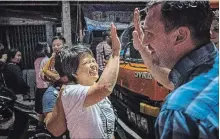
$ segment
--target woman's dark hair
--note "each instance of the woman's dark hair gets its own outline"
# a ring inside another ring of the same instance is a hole
[[[49,45],[47,42],[38,42],[36,46],[35,47],[35,57],[36,59],[40,57],[50,56],[49,55],[48,49]]]
[[[55,58],[55,66],[57,61],[57,65],[60,65],[63,67],[60,70],[58,66],[57,69],[56,69],[59,74],[66,75],[68,77],[69,81],[73,81],[76,82],[76,80],[74,76],[72,75],[76,74],[80,61],[80,56],[83,54],[88,54],[92,56],[93,56],[93,54],[91,50],[89,48],[82,44],[76,44],[78,45],[70,46],[66,46],[62,48],[59,54],[60,55]],[[60,60],[60,64],[59,63]]]
[[[52,42],[52,44],[54,40],[62,40],[64,45],[66,43],[66,39],[62,36],[55,36],[54,38],[53,36]]]
[[[14,49],[9,49],[7,55],[7,62],[11,62],[11,58],[12,60],[15,56],[18,51],[19,53],[19,50],[17,49],[12,48]]]

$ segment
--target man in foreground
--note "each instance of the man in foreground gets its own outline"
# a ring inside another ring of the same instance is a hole
[[[218,52],[214,44],[210,40],[210,28],[213,16],[208,1],[158,1],[156,2],[150,2],[146,11],[147,14],[145,20],[143,30],[141,28],[139,18],[139,10],[135,8],[134,15],[134,21],[135,29],[133,33],[134,46],[140,53],[146,65],[150,70],[155,79],[165,86],[169,86],[170,82],[174,84],[174,89],[165,100],[155,125],[156,137],[162,139],[186,139],[207,138],[214,139],[218,138],[219,123],[218,116],[219,108],[218,104],[219,76],[218,72],[219,68]]]

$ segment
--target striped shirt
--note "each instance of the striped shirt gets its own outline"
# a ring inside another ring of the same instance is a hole
[[[105,41],[101,42],[97,45],[96,50],[96,57],[97,63],[99,67],[99,70],[103,71],[105,67],[105,60],[108,60],[109,59],[112,52],[111,46]]]
[[[175,87],[174,91],[168,95],[159,115],[156,122],[155,127],[156,137],[162,139],[198,139],[196,138],[205,139],[217,139],[219,130],[219,99],[219,55],[217,50],[213,43],[210,43],[202,47],[193,51],[186,56],[177,63],[171,71],[169,76],[170,80],[174,83]]]

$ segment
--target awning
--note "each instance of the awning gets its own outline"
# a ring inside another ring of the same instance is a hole
[[[123,4],[117,3],[119,4],[98,4],[82,5],[82,8],[86,24],[87,28],[88,31],[99,30],[109,30],[112,22],[115,24],[118,30],[122,30],[126,29],[129,25],[133,18],[133,12],[136,7],[143,9],[145,6],[145,4],[139,5],[141,4]]]

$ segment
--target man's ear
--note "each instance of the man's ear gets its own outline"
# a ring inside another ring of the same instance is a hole
[[[190,31],[189,28],[185,27],[180,27],[176,30],[177,32],[176,31],[177,34],[175,44],[175,45],[179,45],[180,44],[188,39],[189,39],[190,35]]]

